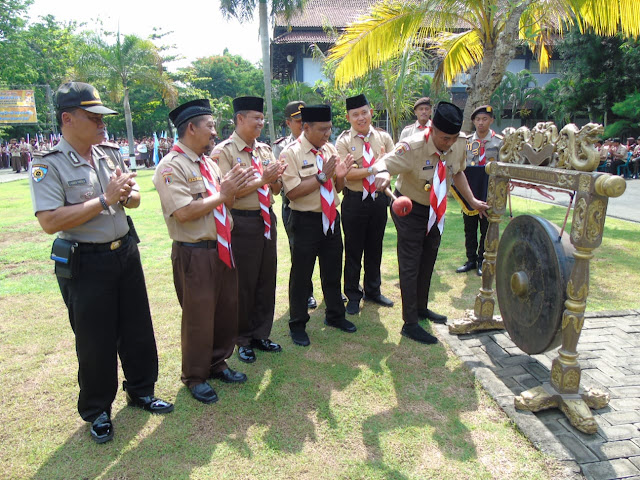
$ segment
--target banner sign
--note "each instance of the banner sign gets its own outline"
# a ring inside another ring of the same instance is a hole
[[[33,124],[37,123],[36,103],[33,90],[0,90],[0,124]]]

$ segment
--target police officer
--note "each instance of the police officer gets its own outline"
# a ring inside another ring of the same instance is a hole
[[[343,191],[342,212],[342,223],[344,234],[345,262],[344,269],[344,291],[348,298],[346,313],[357,314],[360,309],[360,301],[363,297],[363,292],[359,285],[363,254],[364,254],[364,299],[386,307],[393,307],[393,302],[382,294],[380,289],[381,283],[380,267],[382,256],[382,245],[387,219],[388,196],[376,191],[373,170],[374,163],[386,152],[393,151],[394,143],[388,133],[375,129],[371,125],[373,111],[363,93],[346,99],[347,119],[351,125],[350,129],[343,132],[336,141],[336,148],[342,160],[351,155],[354,160],[354,168],[348,173]]]
[[[278,194],[282,186],[280,177],[285,167],[284,163],[276,161],[269,146],[257,141],[264,125],[263,99],[258,97],[240,97],[233,100],[235,130],[229,138],[214,148],[211,157],[219,166],[224,175],[236,165],[254,171],[254,177],[247,186],[236,192],[235,199],[231,212],[234,219],[234,228],[231,235],[238,275],[238,335],[236,341],[239,359],[248,364],[256,361],[255,349],[267,352],[280,352],[282,347],[268,338],[272,327],[275,308],[275,299],[277,256],[277,237],[276,218],[271,207],[274,201],[273,193]]]
[[[392,215],[397,231],[397,249],[404,325],[401,334],[420,343],[432,344],[437,343],[437,339],[425,331],[417,322],[425,318],[438,323],[446,323],[446,317],[436,313],[427,307],[431,278],[444,226],[448,186],[453,181],[472,207],[482,213],[488,208],[487,204],[474,198],[463,172],[465,165],[466,138],[460,132],[462,121],[462,112],[458,107],[448,102],[439,102],[430,127],[399,142],[393,151],[374,165],[378,190],[388,187],[391,175],[399,174],[396,185],[396,196],[405,195],[413,201],[413,208],[407,216],[399,216],[392,211]]]
[[[484,105],[475,109],[471,116],[476,131],[467,140],[466,167],[464,172],[474,197],[480,200],[486,201],[488,186],[488,176],[485,171],[486,163],[497,160],[502,141],[502,136],[498,135],[490,128],[494,119],[493,108],[489,105]],[[488,218],[479,216],[477,210],[471,209],[454,185],[452,194],[462,205],[464,226],[467,262],[456,270],[457,274],[475,270],[478,276],[482,276],[482,266],[486,233],[488,228]],[[480,228],[480,243],[477,236],[478,224]]]
[[[111,406],[117,391],[117,359],[119,355],[126,380],[123,385],[129,404],[154,413],[169,413],[174,405],[154,397],[154,385],[157,379],[158,367],[156,345],[136,236],[129,223],[124,208],[137,208],[140,203],[140,195],[134,179],[136,173],[129,173],[115,145],[103,143],[105,127],[103,116],[117,113],[103,106],[96,88],[85,83],[71,82],[62,85],[57,92],[56,103],[57,117],[63,136],[58,145],[33,163],[31,171],[31,188],[34,211],[43,230],[50,234],[60,232],[52,250],[60,289],[69,313],[70,323],[75,335],[79,368],[78,377],[80,388],[78,411],[84,420],[91,423],[90,432],[94,442],[103,443],[112,439]]]
[[[292,260],[289,283],[290,333],[294,343],[306,347],[311,343],[305,328],[309,318],[307,307],[308,286],[317,256],[320,264],[321,281],[326,307],[325,324],[349,333],[356,332],[356,326],[345,318],[345,308],[341,298],[342,241],[339,215],[336,209],[340,202],[338,193],[343,189],[345,177],[353,164],[352,156],[348,156],[345,162],[341,161],[334,146],[328,142],[332,130],[331,109],[329,105],[315,105],[302,108],[303,134],[282,152],[281,157],[288,165],[282,176],[285,192],[291,203],[291,232],[293,236]]]
[[[430,97],[421,97],[414,104],[414,113],[417,119],[415,123],[410,124],[403,129],[400,136],[400,141],[420,131],[424,132],[431,124],[432,104]]]
[[[307,105],[302,101],[292,101],[287,104],[284,111],[286,124],[290,131],[290,135],[286,137],[281,137],[274,142],[273,152],[276,159],[279,159],[282,152],[286,147],[297,139],[302,134],[302,126],[301,109]],[[291,210],[289,204],[289,200],[282,189],[281,191],[282,199],[282,219],[289,241],[290,251],[292,247],[292,238],[289,226],[289,222]],[[313,294],[313,285],[310,279],[309,286],[308,308],[313,309],[317,308],[317,302]]]
[[[196,400],[208,404],[218,401],[218,395],[207,382],[207,378],[215,378],[227,383],[241,383],[246,381],[246,375],[229,368],[226,362],[233,352],[237,330],[237,274],[231,242],[231,219],[229,207],[233,205],[235,193],[246,185],[252,174],[251,170],[236,166],[223,176],[217,164],[204,155],[216,133],[209,101],[205,99],[188,102],[171,111],[169,116],[177,130],[179,140],[156,167],[153,182],[160,197],[164,218],[173,243],[171,255],[175,290],[182,309],[181,343],[182,351],[182,380]]]

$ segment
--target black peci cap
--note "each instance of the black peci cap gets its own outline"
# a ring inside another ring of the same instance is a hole
[[[302,109],[302,121],[307,123],[312,122],[327,122],[332,120],[331,111],[331,107],[328,105],[313,105],[311,106],[307,106]]]
[[[431,99],[428,97],[422,97],[415,101],[413,108],[415,112],[415,110],[418,106],[422,105],[426,105],[431,106],[432,104]]]
[[[432,122],[433,126],[445,133],[453,135],[459,133],[462,126],[463,114],[459,107],[449,102],[441,101],[436,107]]]
[[[347,111],[361,107],[369,104],[368,100],[364,94],[360,94],[352,97],[346,98],[346,109]]]
[[[235,113],[242,111],[255,111],[263,113],[263,104],[264,102],[263,98],[257,97],[248,96],[233,98],[233,109]]]
[[[472,113],[471,117],[472,122],[478,114],[486,114],[494,118],[493,108],[489,105],[478,106]]]
[[[80,82],[69,82],[60,86],[56,94],[56,108],[58,111],[70,108],[80,108],[95,114],[110,115],[118,114],[117,112],[104,106],[100,98],[100,96],[96,88],[89,84]]]
[[[306,105],[306,103],[302,101],[292,101],[287,104],[284,110],[285,118],[296,118],[301,115],[301,111]]]
[[[207,99],[198,99],[186,103],[177,107],[169,113],[169,117],[173,124],[177,128],[188,120],[194,117],[204,115],[212,115],[212,111],[210,107],[210,101]]]

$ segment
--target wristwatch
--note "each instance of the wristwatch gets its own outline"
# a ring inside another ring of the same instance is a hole
[[[323,172],[321,172],[315,175],[316,179],[321,185],[325,183],[327,181],[327,177],[325,173]]]
[[[367,172],[370,174],[374,173],[373,172],[373,166],[369,166],[367,169]]]

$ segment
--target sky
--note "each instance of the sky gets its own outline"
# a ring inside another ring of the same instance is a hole
[[[84,0],[34,0],[29,12],[29,17],[34,20],[41,16],[52,14],[60,21],[68,21],[73,20],[87,23],[86,29],[96,29],[96,18],[102,19],[105,31],[117,31],[119,25],[121,34],[135,34],[144,38],[151,34],[154,27],[161,27],[163,31],[174,31],[156,44],[176,45],[176,49],[167,53],[183,55],[186,59],[168,65],[170,71],[185,66],[195,59],[212,55],[220,55],[226,47],[231,54],[239,55],[255,64],[262,58],[258,32],[258,16],[256,11],[253,22],[242,24],[235,20],[225,20],[220,12],[218,0],[197,0],[183,3],[173,0],[110,0],[95,2]]]

